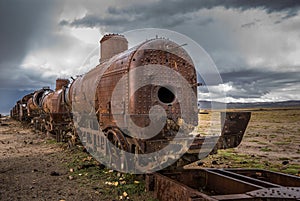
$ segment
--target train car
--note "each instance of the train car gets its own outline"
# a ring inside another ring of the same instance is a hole
[[[26,95],[16,102],[16,105],[11,109],[10,113],[11,117],[17,120],[22,121],[29,121],[27,109],[27,103],[29,99],[33,96],[33,93],[31,93]]]
[[[71,114],[71,112],[67,106],[64,99],[65,95],[64,96],[65,90],[69,84],[69,79],[62,79],[58,78],[56,81],[56,89],[52,90],[48,87],[43,87],[42,89],[35,91],[31,97],[27,102],[27,114],[29,119],[31,119],[31,123],[33,124],[35,129],[47,132],[48,135],[56,137],[58,141],[63,141],[62,135],[63,137],[67,132],[72,132],[73,128]]]
[[[65,99],[65,91],[69,84],[69,80],[67,79],[57,79],[56,82],[56,88],[55,90],[45,94],[44,95],[41,101],[41,109],[44,115],[44,122],[46,131],[50,134],[56,135],[55,136],[57,140],[58,141],[64,141],[66,136],[68,132],[72,133],[73,132],[73,128],[71,111],[67,105]]]
[[[50,93],[54,91],[49,88],[51,87],[44,87],[40,89],[33,92],[33,94],[27,101],[27,108],[26,106],[28,118],[36,130],[45,131],[45,120],[49,114],[44,113],[42,109],[42,102],[45,96]]]
[[[114,34],[107,34],[100,40],[100,64],[85,74],[77,77],[70,85],[68,79],[56,79],[56,89],[44,88],[35,92],[17,104],[11,111],[11,117],[23,121],[24,111],[29,118],[33,120],[39,129],[55,135],[58,141],[65,140],[68,133],[74,136],[78,135],[85,146],[91,153],[100,152],[102,156],[110,158],[110,162],[117,169],[128,165],[126,160],[119,160],[112,146],[127,153],[138,154],[149,154],[154,153],[172,144],[172,149],[168,150],[162,160],[167,161],[173,157],[181,157],[175,165],[182,166],[188,163],[198,160],[199,152],[205,146],[215,146],[214,151],[219,148],[237,147],[240,143],[250,118],[250,113],[224,113],[221,124],[225,126],[220,131],[220,136],[210,138],[211,140],[192,132],[198,125],[197,90],[197,76],[194,64],[188,53],[179,44],[163,38],[155,38],[144,42],[128,50],[128,43],[124,35]],[[25,106],[26,110],[20,112],[20,105]],[[161,126],[153,125],[154,121]],[[206,154],[212,151],[208,149]],[[218,143],[215,139],[219,139]]]
[[[87,73],[77,78],[66,91],[66,101],[72,111],[75,124],[81,134],[81,140],[91,153],[100,152],[104,156],[114,157],[113,152],[107,144],[107,140],[120,150],[136,154],[150,154],[162,149],[173,143],[172,148],[163,160],[167,161],[172,157],[185,153],[176,164],[182,166],[188,163],[198,160],[199,151],[203,148],[205,138],[198,136],[191,139],[188,135],[198,124],[197,91],[197,77],[194,65],[188,53],[179,45],[167,39],[159,38],[148,40],[130,49],[124,36],[116,34],[108,34],[101,39],[101,53],[100,64]],[[216,149],[234,147],[240,143],[250,117],[249,112],[229,115],[225,124],[231,123],[231,127],[237,127],[232,134],[227,128],[222,131],[223,138],[217,143],[212,139],[211,144],[216,144]],[[143,136],[151,127],[151,110],[158,106],[166,112],[166,119],[161,120],[164,125],[155,136]],[[145,83],[150,80],[156,81],[141,87],[141,83]],[[127,166],[120,160],[116,167]],[[178,132],[184,130],[180,138],[177,138]],[[98,118],[90,118],[91,114]],[[236,122],[230,120],[230,118],[237,120]],[[159,69],[154,68],[159,65]]]

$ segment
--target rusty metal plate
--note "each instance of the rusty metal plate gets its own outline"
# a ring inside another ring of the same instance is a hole
[[[292,183],[296,185],[300,183],[300,178],[281,173],[266,171],[272,173],[273,181],[279,180],[286,181],[280,185],[277,183],[272,183],[271,180],[266,181],[266,179],[256,177],[254,172],[265,172],[265,170],[239,169],[192,169],[187,170],[183,170],[179,172],[173,172],[163,171],[150,175],[148,179],[146,179],[146,186],[148,191],[154,191],[155,196],[160,200],[164,201],[167,200],[228,200],[266,200],[300,200],[300,187],[290,186],[288,185]],[[241,172],[242,174],[236,173]]]
[[[262,189],[246,193],[248,195],[258,198],[268,198],[287,199],[300,199],[300,187],[281,187],[277,188],[272,188]]]

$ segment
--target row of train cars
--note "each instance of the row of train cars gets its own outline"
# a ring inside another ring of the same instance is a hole
[[[35,130],[39,130],[54,138],[59,142],[67,142],[71,146],[75,145],[75,141],[79,141],[78,136],[74,127],[71,103],[68,101],[72,97],[65,97],[69,95],[67,89],[71,82],[67,79],[56,79],[56,89],[52,90],[48,87],[44,87],[31,93],[26,95],[16,102],[15,106],[11,109],[10,114],[11,118],[31,126]],[[222,112],[222,115],[225,115],[225,120],[221,136],[213,152],[214,152],[218,149],[223,149],[237,147],[241,142],[250,118],[251,114],[250,112]],[[204,140],[203,138],[196,138],[192,146],[200,148]],[[186,164],[197,160],[196,156],[190,157]],[[169,139],[160,139],[166,143],[167,143]],[[112,137],[106,135],[107,139]],[[149,144],[152,144],[150,138],[149,142]],[[155,149],[155,145],[150,149]],[[133,152],[136,150],[128,150]]]
[[[56,89],[54,90],[50,89],[50,87],[45,87],[32,93],[26,95],[16,102],[15,106],[11,109],[10,114],[11,118],[25,123],[30,124],[36,129],[46,133],[52,136],[56,137],[57,141],[61,141],[65,140],[64,137],[67,133],[72,133],[73,131],[72,118],[69,105],[64,101],[63,93],[68,85],[70,81],[67,79],[56,79]]]
[[[192,92],[197,95],[197,77],[195,67],[189,55],[180,45],[167,39],[161,38],[156,38],[145,41],[132,48],[128,49],[128,42],[124,36],[117,34],[107,34],[100,41],[101,47],[100,64],[85,74],[76,78],[70,83],[70,79],[56,79],[56,90],[45,87],[26,95],[16,102],[9,115],[14,119],[32,124],[35,128],[53,135],[59,141],[67,141],[69,136],[77,136],[74,122],[81,124],[83,134],[87,139],[84,143],[88,143],[94,147],[99,143],[106,153],[103,137],[107,139],[115,146],[129,153],[152,153],[162,148],[173,140],[180,127],[178,123],[182,119],[181,108],[187,108],[186,124],[197,126],[198,122],[197,96],[190,97],[184,96],[184,91],[177,78],[172,76],[169,71],[187,80]],[[215,149],[235,147],[239,145],[242,139],[251,115],[249,112],[226,112],[224,125],[221,131],[221,135]],[[136,130],[126,130],[129,120],[140,128],[147,127],[151,122],[149,115],[153,106],[158,106],[166,111],[166,124],[156,136],[140,139],[130,134]],[[198,160],[198,153],[206,138],[198,134],[184,156],[187,162]],[[72,109],[73,99],[82,114],[87,114],[91,112],[90,102],[95,102],[92,106],[97,118],[91,120],[87,118],[77,117]],[[162,86],[156,85],[147,85],[140,88],[129,97],[130,93],[142,82],[155,79],[166,84]],[[121,87],[116,96],[118,116],[112,116],[112,102],[114,91],[117,86]],[[121,86],[117,84],[129,71],[133,72]],[[183,101],[184,105],[180,105],[179,97],[189,98],[188,101]],[[156,70],[154,66],[161,66],[168,71]],[[104,134],[100,140],[97,130],[101,130]],[[137,70],[140,66],[144,66],[142,74]],[[91,88],[96,89],[94,94],[90,94]],[[182,151],[185,147],[177,144]],[[173,83],[173,87],[168,87],[169,83]],[[91,97],[91,101],[87,100],[86,97]],[[170,50],[176,49],[176,54]]]

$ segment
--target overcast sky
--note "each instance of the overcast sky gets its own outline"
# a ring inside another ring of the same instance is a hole
[[[130,30],[150,27],[168,29],[184,34],[201,45],[213,59],[222,77],[227,95],[226,101],[242,102],[300,100],[300,1],[284,0],[222,0],[110,0],[84,1],[22,0],[0,0],[0,112],[8,112],[18,98],[31,91],[46,86],[54,87],[56,77],[68,77],[76,75],[82,71],[82,62],[93,49],[98,46],[100,38],[106,33],[122,33]],[[202,99],[217,98],[207,94],[204,90],[200,97]]]

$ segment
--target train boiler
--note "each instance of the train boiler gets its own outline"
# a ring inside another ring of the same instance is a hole
[[[50,93],[54,91],[49,88],[51,87],[43,87],[42,89],[36,90],[33,94],[29,100],[28,98],[27,105],[27,113],[29,117],[30,118],[32,119],[36,117],[39,117],[42,107],[42,101],[45,96]]]
[[[151,154],[168,147],[172,143],[172,148],[167,151],[163,160],[167,161],[172,157],[181,157],[177,164],[183,165],[198,160],[198,154],[205,139],[194,133],[193,137],[189,136],[198,124],[197,91],[197,77],[194,65],[189,55],[179,44],[163,38],[155,38],[144,42],[128,50],[128,42],[124,36],[116,34],[108,34],[101,39],[101,53],[100,64],[85,74],[77,78],[71,85],[66,94],[66,100],[72,111],[74,124],[80,134],[82,142],[91,153],[98,152],[105,156],[113,157],[115,150],[108,146],[106,140],[119,149],[134,154]],[[250,117],[249,113],[242,116],[234,114],[231,118],[238,120],[239,126],[237,133],[226,135],[231,137],[230,142],[223,146],[226,139],[219,143],[212,141],[212,146],[227,147],[237,146],[240,142]],[[126,165],[124,161],[119,164],[114,164],[116,168]],[[165,114],[162,116],[155,114]],[[152,124],[156,122],[157,126]],[[98,135],[100,130],[102,134]]]

